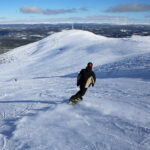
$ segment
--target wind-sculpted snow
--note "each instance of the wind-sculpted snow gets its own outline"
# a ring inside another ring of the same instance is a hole
[[[150,144],[150,81],[150,44],[149,46],[150,37],[133,36],[132,38],[118,39],[102,37],[86,31],[74,30],[60,32],[42,40],[13,50],[0,56],[0,60],[5,60],[5,63],[0,65],[0,146],[0,150],[81,150],[149,150]],[[78,104],[73,106],[67,104],[69,97],[77,92],[76,81],[77,73],[90,61],[94,62],[94,68],[97,78],[95,86],[88,89],[83,101]]]
[[[124,77],[135,78],[150,79],[150,53],[145,53],[147,54],[143,54],[135,56],[128,57],[122,60],[114,62],[115,63],[110,63],[100,66],[95,69],[95,71],[97,75],[97,77],[102,78],[115,78]]]

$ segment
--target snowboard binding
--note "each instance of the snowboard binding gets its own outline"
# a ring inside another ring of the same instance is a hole
[[[75,104],[81,101],[83,99],[81,98],[73,98],[71,97],[68,103],[69,104]]]

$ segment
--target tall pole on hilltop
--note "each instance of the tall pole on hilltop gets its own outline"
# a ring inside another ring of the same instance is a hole
[[[74,23],[72,23],[72,31],[74,28]]]

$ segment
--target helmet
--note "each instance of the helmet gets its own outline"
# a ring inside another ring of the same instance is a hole
[[[94,63],[90,62],[86,65],[89,67],[93,67],[93,64]]]

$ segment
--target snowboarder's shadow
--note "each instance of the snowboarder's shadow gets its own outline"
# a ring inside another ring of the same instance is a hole
[[[62,104],[67,102],[67,99],[60,101],[49,101],[43,100],[45,101],[41,100],[10,100],[0,101],[0,103],[39,103],[52,104],[57,104],[55,105],[60,104]]]

